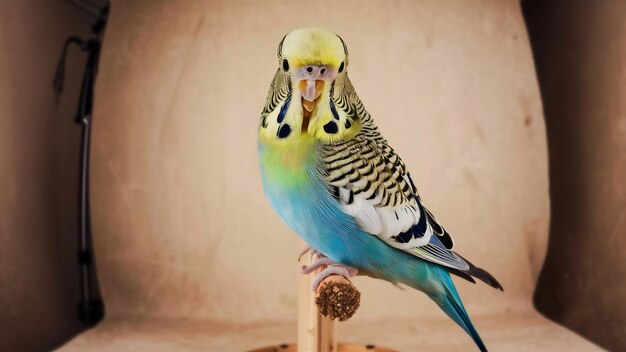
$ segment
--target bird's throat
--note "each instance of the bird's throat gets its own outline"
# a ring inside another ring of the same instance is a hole
[[[307,109],[303,109],[303,113],[302,124],[301,133],[307,133],[310,119],[311,112],[306,110]]]

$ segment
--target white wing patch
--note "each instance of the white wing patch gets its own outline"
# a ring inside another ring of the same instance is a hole
[[[442,244],[427,217],[432,216],[421,204],[418,205],[417,200],[394,208],[384,207],[379,207],[380,200],[379,196],[369,199],[361,194],[354,195],[351,189],[344,187],[338,187],[339,201],[344,212],[353,217],[358,225],[368,233],[381,237],[387,244],[411,254],[441,265],[467,271],[470,266],[463,259],[448,249]],[[421,206],[424,212],[418,211]]]
[[[338,187],[339,199],[342,209],[347,214],[353,216],[358,225],[363,229],[369,233],[380,237],[393,246],[400,249],[408,249],[428,244],[432,235],[432,229],[427,224],[427,231],[420,237],[414,237],[404,243],[396,241],[395,237],[410,230],[419,223],[420,215],[415,201],[395,207],[379,207],[382,196],[382,192],[378,192],[374,198],[368,199],[363,193],[355,194],[351,189],[350,184],[345,187]]]

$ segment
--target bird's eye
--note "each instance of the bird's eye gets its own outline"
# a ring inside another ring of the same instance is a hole
[[[341,62],[338,72],[341,73],[343,71],[344,67],[344,63],[342,60],[342,64]]]
[[[289,69],[289,64],[287,59],[283,59],[282,64],[282,68],[285,70],[283,71],[288,71]]]

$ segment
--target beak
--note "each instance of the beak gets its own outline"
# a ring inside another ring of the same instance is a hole
[[[331,82],[337,77],[337,71],[331,67],[326,65],[307,65],[298,69],[295,74],[295,78],[299,81],[299,86],[302,98],[302,104],[305,110],[309,112],[313,111],[317,100],[322,92],[326,81]]]
[[[310,112],[314,109],[315,105],[315,100],[321,95],[324,85],[324,80],[314,80],[310,79],[300,81],[300,87],[302,98],[302,103],[305,109]]]

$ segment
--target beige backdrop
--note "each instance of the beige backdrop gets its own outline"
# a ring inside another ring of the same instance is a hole
[[[114,4],[104,48],[95,109],[92,174],[93,186],[93,226],[102,290],[109,314],[106,323],[68,345],[67,350],[83,350],[91,345],[114,350],[133,348],[239,350],[295,337],[296,291],[298,239],[280,220],[263,197],[256,158],[256,128],[269,83],[276,68],[276,46],[284,34],[295,28],[314,25],[330,28],[346,39],[351,55],[350,76],[363,101],[385,135],[406,161],[427,204],[455,236],[458,251],[494,274],[506,288],[504,293],[479,285],[456,281],[468,308],[485,339],[496,351],[529,348],[550,350],[568,344],[582,350],[594,349],[536,314],[531,306],[531,296],[545,253],[549,217],[545,131],[530,49],[518,1],[454,1],[388,2],[337,1],[299,2],[118,1]],[[414,350],[417,345],[442,350],[471,348],[471,341],[422,294],[365,278],[355,280],[364,297],[358,314],[342,328],[344,340],[375,340],[403,350]],[[149,323],[123,323],[143,318]]]

